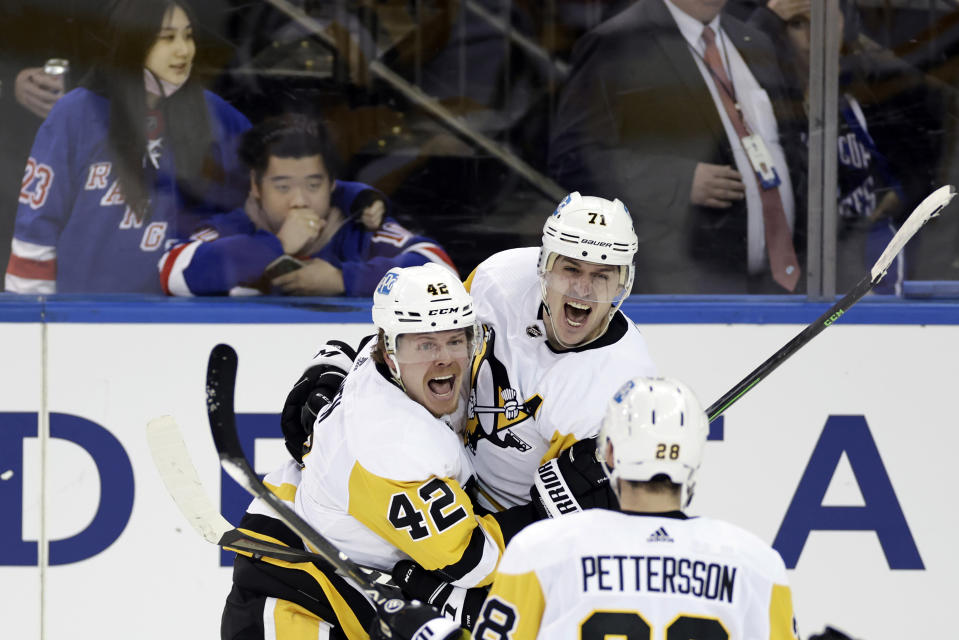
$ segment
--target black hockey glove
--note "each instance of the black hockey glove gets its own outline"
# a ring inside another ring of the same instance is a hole
[[[808,640],[853,640],[852,637],[837,629],[829,625],[828,624],[823,632],[811,635]]]
[[[332,401],[357,354],[349,345],[339,341],[332,340],[326,343],[314,357],[310,365],[288,394],[281,415],[281,425],[287,449],[297,462],[302,463],[303,455],[311,449],[313,425],[319,412]]]
[[[407,597],[425,602],[433,606],[445,616],[465,628],[470,629],[474,626],[487,593],[486,588],[469,588],[457,587],[437,577],[435,573],[426,570],[411,560],[402,560],[395,565],[392,571],[393,580],[402,590]]]
[[[461,628],[454,621],[439,615],[437,611],[431,607],[416,601],[412,602],[396,599],[389,599],[377,607],[377,614],[368,630],[370,640],[420,640],[427,637],[431,640],[469,640],[469,632]]]
[[[541,517],[553,517],[590,508],[616,508],[619,504],[609,486],[609,480],[596,455],[596,438],[589,438],[579,441],[560,453],[558,457],[548,461],[539,467],[530,494],[532,503]]]

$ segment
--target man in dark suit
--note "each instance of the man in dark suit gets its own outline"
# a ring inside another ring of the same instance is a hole
[[[783,235],[799,251],[805,226],[804,206],[797,206],[796,193],[804,190],[805,154],[799,141],[800,106],[788,99],[772,46],[765,35],[726,15],[719,16],[726,0],[640,0],[585,35],[575,48],[572,73],[560,99],[549,148],[550,171],[564,187],[606,197],[621,197],[633,213],[640,242],[635,293],[784,293],[802,289],[799,265],[787,267],[792,279],[784,283],[771,277],[765,229],[764,207],[772,187],[782,205]],[[773,180],[757,178],[754,162],[742,141],[745,132],[761,138],[777,177]]]

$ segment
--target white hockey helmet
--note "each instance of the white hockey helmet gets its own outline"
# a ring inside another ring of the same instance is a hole
[[[392,361],[396,370],[395,380],[400,381],[400,362],[397,357],[397,342],[400,334],[425,333],[462,329],[466,329],[468,358],[472,358],[478,333],[472,298],[458,278],[452,271],[435,263],[428,263],[424,265],[404,268],[394,267],[387,272],[376,287],[373,296],[372,318],[375,326],[383,331],[387,357]]]
[[[619,199],[611,200],[593,196],[583,196],[578,192],[571,192],[557,207],[544,224],[542,242],[537,268],[541,283],[544,302],[547,298],[547,289],[565,286],[551,280],[553,266],[557,258],[561,256],[592,263],[618,267],[618,279],[609,286],[585,297],[591,301],[608,303],[612,305],[601,331],[594,338],[604,334],[609,322],[631,291],[635,273],[634,259],[638,246],[638,241],[629,211]],[[584,297],[581,292],[573,297]]]
[[[682,485],[684,494],[681,503],[685,508],[692,498],[695,474],[701,463],[705,443],[709,432],[708,419],[692,391],[682,381],[666,378],[640,378],[631,379],[621,387],[610,401],[602,423],[597,443],[598,453],[614,491],[619,495],[618,479],[633,481],[649,481],[659,475],[665,475],[674,483]],[[610,444],[613,448],[614,468],[607,467],[606,454]]]

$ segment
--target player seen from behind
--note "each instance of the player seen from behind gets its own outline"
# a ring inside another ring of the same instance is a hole
[[[432,264],[388,271],[374,293],[373,319],[379,335],[360,352],[334,399],[319,413],[312,436],[312,448],[302,457],[304,468],[293,460],[266,478],[266,482],[321,534],[361,565],[388,571],[400,560],[409,558],[460,588],[488,585],[506,542],[501,527],[492,516],[477,516],[465,489],[473,481],[470,457],[444,417],[456,411],[469,370],[477,335],[472,298],[450,270]],[[362,595],[336,576],[308,562],[298,565],[237,555],[233,587],[223,614],[222,638],[292,637],[296,633],[330,632],[330,636],[363,639],[375,612]],[[239,526],[252,535],[297,547],[303,544],[256,500]],[[450,609],[460,604],[455,599],[443,603]],[[473,608],[483,600],[480,592]]]
[[[708,419],[690,389],[676,380],[639,378],[626,382],[609,403],[598,439],[598,450],[622,510],[595,509],[531,525],[515,537],[506,550],[473,636],[487,640],[639,638],[693,638],[716,640],[739,638],[793,640],[797,637],[785,567],[778,553],[751,533],[721,520],[687,516],[681,509],[689,504],[708,432]]]

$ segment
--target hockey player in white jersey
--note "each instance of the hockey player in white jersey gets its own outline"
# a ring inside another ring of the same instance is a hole
[[[508,546],[473,636],[487,640],[599,640],[610,637],[715,640],[795,640],[797,636],[785,567],[779,554],[756,536],[732,524],[706,517],[689,517],[681,510],[691,498],[708,431],[708,419],[688,387],[676,380],[637,378],[624,385],[611,400],[598,438],[598,448],[622,511],[595,509],[533,524],[518,534]]]
[[[629,212],[620,201],[571,193],[561,202],[544,224],[542,247],[503,251],[482,262],[465,282],[473,298],[482,336],[470,372],[463,439],[477,475],[477,508],[500,515],[506,540],[530,520],[610,504],[607,479],[595,459],[592,437],[596,435],[606,403],[625,378],[656,375],[643,335],[619,308],[631,290],[635,272],[633,264],[638,243]],[[446,598],[463,598],[460,593],[405,560],[392,573],[407,594],[444,609]],[[283,427],[289,441],[300,430],[296,405],[306,402],[305,385],[289,394]]]
[[[477,516],[466,492],[473,475],[470,456],[444,417],[456,411],[474,352],[477,330],[471,297],[453,273],[437,264],[389,270],[374,292],[373,319],[378,338],[361,350],[334,398],[319,412],[302,468],[293,460],[265,480],[315,529],[359,564],[389,572],[399,560],[410,559],[456,587],[488,586],[505,544],[501,528],[493,516]],[[307,562],[296,565],[274,560],[238,557],[221,631],[223,639],[325,637],[365,640],[373,611],[361,594],[325,568]],[[255,501],[239,528],[256,537],[293,546],[303,544]],[[469,627],[473,621],[461,618],[464,609],[475,611],[486,593],[463,590],[444,600],[443,611]],[[468,596],[476,601],[469,607],[461,606]]]
[[[482,335],[468,382],[464,439],[476,469],[479,488],[478,506],[493,513],[530,502],[534,478],[537,484],[535,506],[551,516],[599,503],[605,507],[605,488],[581,495],[606,479],[597,465],[591,469],[585,456],[573,457],[579,449],[591,454],[595,446],[586,440],[575,450],[573,444],[596,435],[605,404],[624,379],[657,373],[642,334],[619,309],[632,287],[635,272],[633,264],[638,245],[630,214],[621,201],[581,195],[574,191],[561,202],[544,224],[542,246],[502,251],[480,264],[465,283],[473,298]],[[309,370],[289,395],[282,420],[288,442],[305,440],[312,426],[312,416],[330,393],[322,391],[316,404],[311,391],[318,383]],[[323,369],[322,357],[311,370]]]
[[[465,437],[478,477],[480,504],[493,512],[528,503],[535,477],[540,501],[550,516],[580,509],[562,478],[573,470],[556,460],[537,472],[538,468],[578,441],[595,436],[608,399],[625,379],[656,374],[643,336],[619,308],[632,289],[637,241],[630,214],[622,202],[573,193],[567,196],[545,222],[541,248],[514,249],[495,254],[477,267],[466,283],[475,300],[477,317],[483,328],[483,339],[473,364]]]

